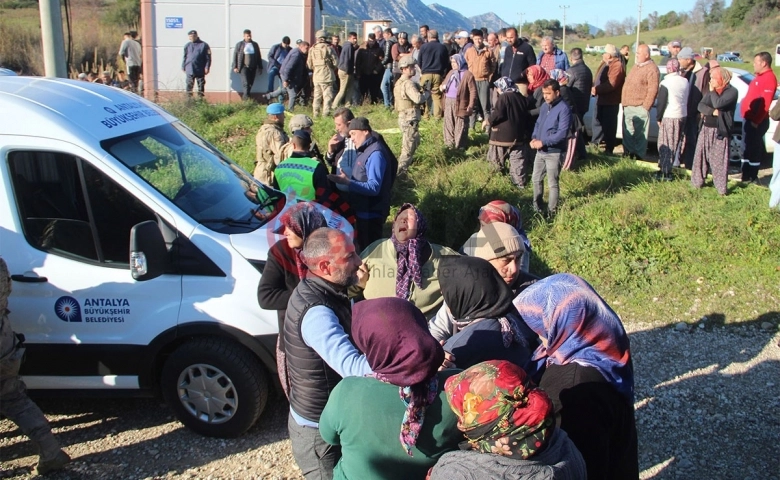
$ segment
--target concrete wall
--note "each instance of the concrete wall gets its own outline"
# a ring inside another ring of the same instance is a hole
[[[234,45],[243,38],[243,29],[250,29],[254,40],[260,45],[263,62],[263,75],[256,78],[252,92],[258,94],[267,89],[267,53],[271,46],[280,42],[284,35],[290,36],[294,47],[297,38],[311,41],[314,34],[315,0],[142,0],[141,20],[144,49],[144,88],[146,98],[156,98],[170,96],[183,92],[185,88],[186,76],[181,68],[184,46],[188,41],[188,31],[195,29],[202,40],[209,44],[212,54],[211,72],[206,76],[206,94],[209,101],[236,101],[240,100],[241,76],[231,70]]]

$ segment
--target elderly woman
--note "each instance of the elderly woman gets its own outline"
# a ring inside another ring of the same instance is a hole
[[[659,159],[659,171],[656,175],[656,180],[673,180],[672,171],[672,166],[679,166],[679,156],[681,152],[683,127],[686,121],[687,111],[687,102],[689,90],[689,82],[680,72],[679,61],[675,58],[670,58],[666,65],[667,73],[660,84],[657,99],[657,119],[659,127],[658,145]]]
[[[518,208],[502,200],[494,200],[481,207],[478,213],[480,228],[492,223],[497,222],[505,223],[511,226],[516,230],[523,242],[524,250],[519,263],[519,269],[525,273],[529,273],[530,263],[530,253],[532,250],[531,244],[523,227],[522,216]],[[517,289],[512,282],[506,282],[517,292]],[[473,257],[473,254],[465,251],[466,245],[464,245],[464,253]],[[473,236],[472,237],[476,236],[476,232]]]
[[[528,173],[528,142],[533,126],[533,121],[529,112],[529,105],[525,97],[519,94],[516,84],[508,77],[501,77],[494,84],[499,95],[494,103],[492,112],[482,123],[483,130],[489,128],[489,142],[487,156],[487,160],[497,172],[504,173],[508,158],[510,177],[514,185],[520,189],[526,188]]]
[[[446,306],[452,317],[444,326],[432,321],[429,327],[436,340],[445,341],[444,350],[454,355],[456,368],[467,368],[483,361],[495,359],[511,361],[520,367],[525,367],[530,360],[532,352],[538,343],[536,336],[516,313],[512,300],[515,295],[506,282],[489,262],[480,258],[463,256],[443,259],[439,272],[439,279]]]
[[[326,219],[318,209],[308,202],[303,202],[290,207],[280,218],[282,229],[275,233],[282,233],[285,237],[270,247],[268,254],[268,259],[259,283],[257,295],[260,307],[269,310],[277,310],[279,331],[282,332],[288,301],[293,291],[306,274],[307,269],[300,256],[305,239],[316,229],[327,226]],[[289,397],[289,388],[283,336],[278,334],[276,355],[278,373],[284,394]]]
[[[526,76],[528,80],[528,98],[532,105],[530,112],[534,118],[538,117],[541,107],[545,102],[542,91],[543,84],[550,78],[548,73],[540,65],[532,65],[526,69]]]
[[[565,432],[555,426],[552,402],[545,392],[536,387],[524,371],[510,362],[494,360],[478,364],[448,379],[445,386],[448,403],[459,419],[458,428],[465,434],[468,448],[445,454],[432,470],[431,480],[525,479],[544,480],[584,480],[588,478],[582,457]]]
[[[727,195],[728,169],[730,139],[738,97],[737,89],[730,85],[731,71],[721,67],[715,62],[710,62],[710,77],[709,90],[703,97],[698,106],[698,111],[702,114],[703,120],[696,146],[691,176],[692,185],[696,188],[701,188],[707,176],[708,168],[712,172],[713,182],[716,189],[723,196]]]
[[[402,206],[395,218],[391,238],[376,241],[368,246],[361,254],[365,265],[363,269],[369,274],[361,279],[361,283],[350,292],[353,297],[362,293],[362,298],[369,299],[394,296],[408,300],[421,310],[427,319],[433,316],[441,305],[442,300],[437,273],[440,261],[443,257],[458,254],[450,248],[428,242],[425,237],[427,226],[421,212],[410,203]]]
[[[447,406],[443,389],[445,380],[457,371],[451,370],[437,371],[444,360],[444,353],[438,342],[427,333],[423,314],[408,301],[396,298],[383,298],[356,303],[353,312],[352,336],[357,347],[364,352],[374,374],[369,377],[345,377],[331,393],[319,423],[320,434],[327,443],[341,446],[342,456],[334,470],[334,479],[423,479],[442,454],[456,449],[463,436],[457,429],[457,418]]]
[[[444,94],[445,103],[444,108],[444,143],[447,148],[461,149],[465,148],[468,140],[468,118],[473,112],[477,94],[476,85],[473,74],[468,70],[468,66],[463,56],[459,54],[450,56],[450,63],[452,68],[442,82],[440,89]]]
[[[629,339],[618,316],[585,280],[570,274],[556,274],[534,283],[515,298],[514,305],[525,323],[538,335],[541,342],[533,356],[536,365],[528,371],[540,378],[539,385],[553,401],[557,425],[565,431],[577,447],[585,460],[589,478],[637,479],[639,475],[636,429],[634,415],[634,381]]]

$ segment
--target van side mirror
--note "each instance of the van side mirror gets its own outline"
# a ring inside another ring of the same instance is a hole
[[[158,277],[166,271],[169,261],[169,256],[164,239],[157,222],[150,220],[134,225],[130,233],[130,267],[133,278],[138,281],[150,280]]]

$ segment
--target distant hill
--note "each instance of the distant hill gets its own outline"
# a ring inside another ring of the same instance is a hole
[[[342,24],[346,20],[351,24],[365,20],[391,20],[394,26],[409,32],[417,32],[419,25],[426,24],[433,28],[444,32],[485,26],[490,30],[496,30],[509,25],[494,13],[490,12],[475,17],[467,18],[455,10],[439,4],[426,5],[419,0],[395,0],[391,2],[384,0],[333,0],[323,2],[323,12],[327,17],[326,22],[328,26]],[[317,15],[317,23],[320,28],[321,16]]]

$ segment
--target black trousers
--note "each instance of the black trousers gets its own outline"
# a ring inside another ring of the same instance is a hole
[[[359,252],[363,250],[375,241],[382,238],[382,231],[385,221],[383,218],[376,218],[374,219],[357,219],[356,224],[356,250]]]
[[[695,152],[698,139],[700,126],[699,123],[699,117],[698,115],[693,118],[689,117],[685,120],[684,131],[683,146],[681,156],[681,161],[688,170],[692,169]]]
[[[128,69],[128,78],[130,82],[132,91],[137,92],[141,71],[141,66],[129,66]]]
[[[186,91],[188,95],[192,96],[193,88],[196,81],[198,86],[198,94],[201,98],[204,96],[205,86],[205,75],[198,76],[187,74]]]
[[[616,144],[616,135],[618,124],[617,120],[619,111],[619,105],[602,105],[598,107],[596,117],[600,123],[602,128],[605,145],[605,151],[611,154]]]
[[[745,120],[744,127],[744,138],[745,149],[742,162],[742,181],[753,181],[758,179],[758,174],[761,164],[765,159],[767,153],[764,138],[769,126],[769,118],[767,118],[757,126],[753,126],[752,122]]]
[[[244,100],[250,99],[250,93],[256,76],[257,70],[256,68],[249,68],[245,66],[242,66],[239,73],[240,73],[242,80],[242,84],[243,92],[242,96]]]

